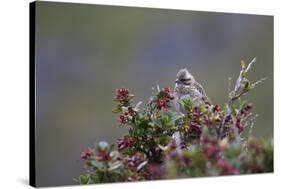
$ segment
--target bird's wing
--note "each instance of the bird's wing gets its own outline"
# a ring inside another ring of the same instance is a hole
[[[194,83],[194,84],[197,89],[202,95],[203,100],[206,102],[212,103],[211,102],[208,96],[207,96],[205,91],[203,87],[197,82]]]

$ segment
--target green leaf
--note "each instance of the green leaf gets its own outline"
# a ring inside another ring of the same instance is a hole
[[[80,175],[79,178],[79,183],[83,185],[91,183],[90,182],[90,176],[88,175]]]
[[[103,162],[97,161],[91,161],[91,165],[97,168],[98,169],[103,169],[105,165],[104,164]]]
[[[246,73],[245,68],[246,70],[246,65],[244,61],[242,59],[241,63],[242,71],[241,69],[242,75],[241,73],[242,78],[245,78],[246,77]]]
[[[162,128],[163,127],[161,119],[155,119],[157,120],[153,120],[154,124],[154,126]]]
[[[115,144],[114,146],[114,144],[110,144],[109,147],[109,151],[115,150],[114,149]]]
[[[172,120],[173,124],[175,124],[175,122],[182,118],[183,118],[182,114],[181,114],[178,112],[171,112]]]
[[[169,125],[171,121],[171,117],[168,113],[164,113],[162,116],[162,120],[164,125]]]
[[[245,80],[244,83],[244,90],[249,90],[251,86],[251,84],[249,80]]]
[[[241,59],[241,64],[242,70],[245,70],[246,66],[245,62],[242,60]]]
[[[205,113],[207,112],[207,109],[205,105],[203,104],[202,104],[199,106],[200,112]]]
[[[182,99],[183,100],[179,102],[184,106],[184,107],[186,110],[190,110],[192,107],[192,103],[193,105],[192,100],[190,97],[186,97],[188,98]]]
[[[133,94],[129,94],[128,99],[129,100],[133,99],[134,97],[134,95]]]
[[[119,156],[120,156],[118,151],[113,151],[111,152],[110,153],[110,157],[111,157],[113,161],[119,158]]]
[[[130,127],[129,131],[129,135],[132,136],[133,135],[133,131]]]
[[[112,171],[116,169],[117,169],[122,166],[122,163],[120,161],[116,161],[112,163],[109,163],[109,167],[108,171]]]
[[[239,146],[236,144],[229,144],[228,148],[225,149],[223,153],[224,157],[227,159],[231,159],[235,160],[241,153],[241,151],[240,146]]]
[[[245,106],[247,102],[248,101],[242,100],[240,100],[240,110],[242,110]]]
[[[120,105],[117,105],[116,107],[112,109],[113,114],[114,113],[117,113],[122,112],[122,109]]]

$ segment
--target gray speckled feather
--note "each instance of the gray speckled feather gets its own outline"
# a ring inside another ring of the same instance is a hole
[[[180,102],[184,99],[189,97],[192,101],[194,106],[198,106],[205,103],[210,103],[210,101],[208,97],[205,92],[204,88],[198,83],[195,80],[193,76],[189,73],[187,69],[181,69],[177,74],[177,78],[175,82],[176,83],[174,93],[175,98],[174,103],[175,105],[177,110],[185,114],[185,110],[183,106]]]

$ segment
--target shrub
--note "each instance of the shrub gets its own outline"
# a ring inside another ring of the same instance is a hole
[[[129,127],[128,134],[116,140],[116,147],[105,142],[100,142],[93,148],[88,148],[83,151],[81,157],[85,162],[86,174],[80,176],[77,181],[81,184],[134,181],[174,178],[181,178],[205,176],[231,175],[268,172],[273,172],[273,140],[255,139],[251,136],[251,132],[245,135],[248,138],[242,138],[241,135],[247,127],[251,131],[257,116],[251,112],[255,106],[241,98],[265,79],[262,79],[256,82],[252,83],[247,79],[247,73],[256,60],[254,59],[247,66],[242,60],[241,65],[242,67],[234,88],[229,94],[228,102],[222,107],[218,105],[208,104],[203,104],[199,106],[194,106],[191,99],[185,99],[181,101],[186,110],[187,114],[182,114],[175,109],[173,105],[174,95],[168,87],[160,89],[157,85],[157,89],[144,107],[141,107],[141,102],[134,105],[133,100],[134,96],[128,89],[124,88],[117,89],[114,98],[116,105],[111,112],[120,114],[118,119],[120,127]]]

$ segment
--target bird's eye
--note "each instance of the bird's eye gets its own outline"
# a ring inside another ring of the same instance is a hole
[[[192,80],[189,78],[185,78],[187,79],[181,79],[181,82],[186,82]]]

